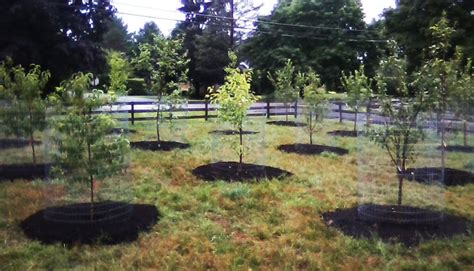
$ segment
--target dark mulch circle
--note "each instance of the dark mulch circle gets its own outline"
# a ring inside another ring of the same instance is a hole
[[[137,142],[131,142],[130,144],[132,148],[151,151],[171,151],[177,149],[185,149],[190,147],[190,144],[172,141],[159,141],[161,142],[153,141],[141,141]]]
[[[474,153],[474,146],[470,146],[456,145],[450,145],[445,147],[445,150],[449,152],[459,152],[470,153]],[[437,148],[438,150],[442,150],[442,146],[438,146]]]
[[[424,168],[411,168],[407,169],[408,174],[413,174],[415,181],[422,183],[428,184],[437,183],[442,181],[442,168],[438,167],[428,167]],[[473,173],[457,169],[445,168],[445,173],[444,182],[440,183],[449,186],[461,186],[474,183],[474,175]],[[409,177],[408,180],[412,180]]]
[[[327,132],[327,134],[332,136],[349,137],[357,137],[359,133],[360,136],[360,132],[355,132],[352,130],[333,130],[335,131],[331,131]]]
[[[357,238],[365,238],[369,239],[377,237],[386,242],[395,243],[399,242],[409,246],[413,246],[425,241],[446,238],[450,238],[456,235],[465,234],[469,234],[470,230],[473,226],[472,222],[464,218],[442,213],[443,220],[439,223],[435,223],[430,225],[424,224],[405,224],[382,222],[372,222],[361,219],[357,207],[345,209],[338,209],[333,212],[325,212],[322,216],[327,225],[337,228],[345,234]],[[390,209],[390,205],[385,208]],[[429,210],[424,211],[429,213]]]
[[[267,124],[280,126],[297,127],[302,127],[306,126],[306,124],[301,122],[289,121],[268,121]]]
[[[113,128],[110,132],[110,134],[122,134],[120,133],[129,134],[133,134],[137,133],[137,131],[133,129],[125,128]]]
[[[204,180],[209,181],[223,180],[228,182],[239,181],[248,181],[257,180],[257,181],[265,179],[280,178],[291,176],[294,175],[287,171],[272,167],[245,163],[240,164],[237,162],[219,162],[217,163],[209,164],[197,167],[191,172],[196,176]]]
[[[159,213],[155,206],[151,205],[135,204],[130,205],[130,211],[128,215],[118,215],[112,211],[107,219],[97,217],[96,221],[87,220],[81,219],[77,220],[77,215],[74,220],[65,216],[58,220],[52,220],[46,215],[50,209],[44,209],[39,211],[22,221],[20,226],[28,238],[40,241],[47,244],[56,243],[62,243],[70,245],[75,244],[90,244],[94,243],[109,244],[115,244],[135,241],[141,231],[145,231],[151,228],[159,219]],[[90,208],[90,204],[82,204],[57,207],[57,211],[67,211],[67,209],[75,209],[79,206]],[[118,206],[113,205],[108,205],[114,208]]]
[[[30,141],[29,140],[21,139],[0,139],[0,151],[1,149],[16,148],[21,148],[26,147],[30,145]],[[42,142],[36,140],[32,142],[36,145],[42,144],[40,143]]]
[[[43,179],[47,178],[51,169],[52,165],[50,164],[35,164],[37,165],[29,164],[13,164],[9,165],[0,165],[0,181],[8,180],[12,181],[16,179],[32,180],[37,179]]]
[[[226,135],[239,135],[239,131],[235,130],[215,130],[208,133],[211,133],[209,134]],[[251,131],[243,131],[244,132],[241,134],[247,135],[251,135],[256,134],[259,132]]]
[[[311,144],[289,144],[285,145],[279,145],[278,150],[289,153],[294,153],[308,155],[318,155],[324,152],[327,152],[334,153],[338,155],[345,155],[349,153],[349,151],[348,150],[343,148],[330,146]]]

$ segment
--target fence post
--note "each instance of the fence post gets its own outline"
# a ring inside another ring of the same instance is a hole
[[[297,118],[298,111],[297,107],[298,105],[297,101],[295,101],[294,110],[294,118]]]
[[[135,105],[134,102],[131,102],[131,122],[133,126],[135,123],[135,114],[134,110],[135,112],[134,105]]]
[[[267,119],[270,119],[270,102],[268,99],[266,102]]]
[[[342,103],[340,102],[338,102],[339,119],[339,123],[342,123]]]
[[[205,121],[208,121],[208,102],[209,101],[205,100]]]

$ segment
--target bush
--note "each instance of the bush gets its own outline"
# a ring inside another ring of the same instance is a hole
[[[127,89],[129,89],[129,95],[147,95],[151,94],[147,91],[146,87],[145,80],[141,78],[131,78],[127,80]]]

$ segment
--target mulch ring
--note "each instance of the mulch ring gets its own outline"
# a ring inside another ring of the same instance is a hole
[[[306,126],[306,124],[301,122],[291,121],[268,121],[267,124],[272,125],[282,126],[295,127],[302,127]]]
[[[449,145],[445,147],[445,150],[449,152],[459,152],[470,153],[474,153],[474,146],[453,145],[452,145]],[[437,149],[438,150],[442,150],[442,146],[438,146]]]
[[[47,244],[57,243],[61,243],[69,245],[80,244],[91,244],[95,243],[108,244],[115,244],[136,241],[140,232],[150,229],[159,219],[159,213],[155,205],[131,204],[116,202],[103,202],[95,204],[95,211],[97,214],[92,221],[90,218],[90,203],[76,204],[58,207],[52,207],[38,211],[21,222],[20,226],[28,238],[40,241]]]
[[[441,221],[438,223],[427,224],[407,223],[401,223],[369,221],[361,218],[358,211],[358,207],[344,209],[336,209],[335,211],[322,214],[323,219],[327,225],[336,228],[345,234],[357,238],[363,238],[370,239],[377,237],[385,242],[394,243],[401,243],[407,246],[415,246],[424,241],[446,238],[450,238],[456,235],[465,234],[469,234],[470,230],[473,226],[472,222],[464,218],[439,212],[431,212],[434,215],[441,214]],[[392,206],[384,206],[378,205],[378,207],[385,207],[388,211]],[[430,213],[429,210],[425,210],[424,214]]]
[[[261,180],[266,179],[281,178],[294,175],[287,171],[272,167],[252,164],[233,162],[219,162],[217,163],[209,164],[197,167],[191,172],[196,176],[206,181],[212,181],[221,180],[229,182],[240,181],[238,182]]]
[[[329,153],[334,153],[338,155],[345,155],[349,153],[350,152],[346,149],[337,147],[321,145],[311,144],[289,144],[285,145],[279,145],[278,150],[289,153],[294,153],[308,155],[318,155],[324,152]]]
[[[443,184],[447,186],[461,186],[474,183],[474,175],[473,173],[457,169],[447,168],[444,169],[445,176],[443,182],[442,177],[442,168],[438,167],[427,167],[425,168],[408,168],[407,171],[408,173],[413,174],[415,181],[422,183],[428,184],[439,183]],[[410,180],[410,178],[407,179]]]
[[[235,130],[214,130],[210,132],[209,133],[209,134],[224,135],[239,135],[239,131]],[[259,132],[251,131],[243,131],[242,134],[247,135],[251,135],[256,134]]]
[[[327,134],[332,136],[349,137],[357,137],[359,133],[360,136],[361,134],[361,132],[355,132],[352,130],[333,130],[335,131],[331,131],[327,132]]]
[[[185,149],[190,147],[190,144],[172,141],[159,141],[161,142],[153,141],[140,141],[138,142],[131,142],[130,144],[132,148],[136,149],[152,151],[171,151],[177,149]]]
[[[30,145],[30,141],[29,140],[21,139],[0,139],[0,150],[4,149],[13,148],[21,148],[26,147]],[[42,143],[39,141],[35,141],[37,140],[33,141],[35,145],[39,145]]]
[[[50,164],[35,164],[37,165],[29,164],[10,164],[8,165],[0,165],[0,181],[12,181],[16,179],[30,180],[39,179],[43,179],[47,178],[51,169],[52,165]]]

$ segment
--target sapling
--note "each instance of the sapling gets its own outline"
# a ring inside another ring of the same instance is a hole
[[[473,112],[474,104],[474,79],[472,71],[472,60],[469,58],[463,70],[459,70],[459,79],[457,80],[455,90],[453,94],[453,106],[455,113],[457,117],[462,119],[463,125],[463,145],[468,147],[467,132],[467,123],[471,118]]]
[[[341,80],[343,86],[347,92],[348,101],[348,105],[355,111],[354,124],[354,134],[358,133],[357,132],[357,128],[358,114],[361,104],[367,104],[367,110],[370,110],[370,103],[369,103],[372,93],[371,85],[373,81],[365,75],[364,69],[364,65],[360,65],[359,69],[348,75],[346,75],[343,71],[342,75]],[[367,119],[369,120],[369,113],[367,113]],[[367,120],[367,129],[369,122]]]
[[[319,129],[324,118],[324,115],[328,108],[328,102],[326,96],[325,97],[326,90],[324,86],[321,86],[321,82],[320,78],[318,74],[311,70],[308,74],[298,74],[298,80],[299,84],[302,84],[304,93],[304,100],[305,108],[304,113],[306,121],[306,125],[305,129],[309,134],[310,140],[310,144],[313,144],[313,134]]]
[[[26,71],[22,66],[16,66],[3,62],[0,65],[0,89],[2,98],[6,101],[6,105],[0,108],[0,117],[2,124],[3,132],[7,135],[15,135],[16,137],[27,136],[31,147],[33,164],[36,164],[36,154],[34,140],[34,132],[43,131],[46,127],[46,105],[41,96],[44,89],[50,77],[49,71],[42,71],[40,65],[31,65],[30,70]]]
[[[138,69],[147,71],[145,81],[152,92],[157,95],[156,131],[157,141],[161,142],[160,129],[162,117],[162,101],[167,99],[165,97],[171,93],[176,93],[179,88],[179,83],[187,82],[187,65],[189,61],[186,56],[182,47],[182,39],[168,39],[154,34],[153,43],[145,43],[139,45],[139,52],[132,62],[135,66]]]
[[[283,102],[285,109],[286,122],[288,120],[288,112],[290,103],[296,102],[299,96],[299,91],[295,84],[295,69],[290,59],[289,58],[284,68],[281,69],[276,72],[275,76],[272,76],[269,72],[267,76],[272,83],[275,89],[274,93],[275,97],[279,102]]]
[[[258,98],[251,90],[251,84],[252,72],[249,70],[242,71],[236,66],[237,62],[237,57],[234,52],[230,52],[229,57],[231,61],[230,65],[225,69],[226,73],[225,82],[216,92],[211,92],[209,96],[211,104],[218,104],[217,114],[219,119],[225,122],[229,122],[239,133],[239,144],[237,150],[239,157],[239,164],[243,163],[244,150],[243,133],[243,125],[247,117],[247,113],[252,104],[256,102]]]
[[[392,43],[392,55],[381,61],[376,77],[383,113],[387,117],[383,125],[383,128],[371,129],[369,133],[371,139],[385,149],[390,158],[392,164],[395,166],[398,177],[398,205],[402,205],[403,191],[403,182],[407,172],[407,163],[414,160],[416,156],[415,146],[419,140],[423,138],[423,132],[420,126],[417,125],[418,116],[423,109],[426,98],[426,94],[423,90],[418,90],[411,96],[408,89],[408,76],[406,72],[406,64],[405,60],[398,57],[397,52],[397,47]],[[396,96],[389,95],[388,85],[396,86],[394,90]],[[394,104],[392,100],[395,96],[400,99],[399,104]]]
[[[108,89],[108,93],[116,95],[124,95],[128,92],[126,83],[127,83],[130,71],[130,66],[124,54],[119,52],[113,51],[109,51],[107,55],[107,61],[110,69],[109,76],[109,81],[110,81]]]
[[[91,220],[94,216],[94,181],[99,178],[104,178],[112,175],[123,169],[125,160],[125,155],[129,148],[129,142],[123,135],[111,136],[110,131],[116,126],[116,122],[111,116],[101,113],[96,114],[92,111],[114,102],[115,97],[100,90],[90,88],[94,75],[78,73],[73,75],[71,79],[63,82],[49,98],[52,103],[60,110],[58,115],[52,119],[53,139],[57,146],[57,152],[52,155],[59,167],[54,168],[55,172],[68,177],[73,181],[88,183],[90,188]]]

